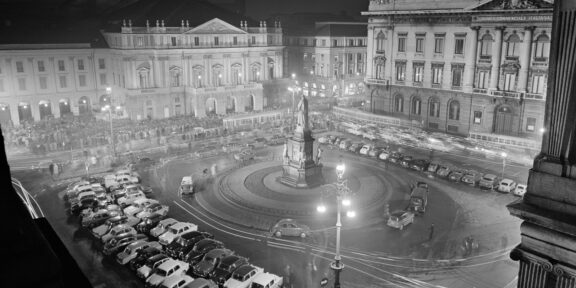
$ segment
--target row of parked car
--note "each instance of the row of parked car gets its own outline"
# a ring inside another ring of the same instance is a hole
[[[389,145],[377,145],[372,142],[368,143],[359,142],[345,137],[333,135],[319,137],[319,143],[343,150],[374,158],[391,163],[397,164],[403,167],[426,173],[435,175],[453,182],[457,182],[485,189],[494,190],[505,193],[512,193],[518,196],[523,196],[527,188],[525,184],[519,184],[510,179],[503,179],[493,174],[488,173],[484,174],[479,171],[459,168],[455,166],[432,162],[426,159],[414,159],[412,156],[404,154],[398,151],[392,151]]]
[[[198,226],[192,223],[178,221],[172,218],[167,218],[170,207],[160,204],[157,200],[148,198],[141,185],[130,171],[122,170],[113,175],[108,175],[102,178],[92,178],[71,184],[68,188],[65,199],[70,207],[76,205],[82,229],[89,229],[95,241],[101,245],[103,254],[114,259],[120,264],[128,267],[135,272],[138,277],[144,280],[146,287],[155,287],[172,288],[177,287],[212,288],[216,287],[243,288],[282,287],[283,278],[267,272],[262,268],[249,264],[248,259],[238,255],[234,251],[225,248],[225,244],[215,239],[212,234],[198,230]],[[103,193],[102,202],[78,205],[78,199],[90,192],[99,195]],[[107,181],[120,175],[130,175],[131,181],[117,185]]]

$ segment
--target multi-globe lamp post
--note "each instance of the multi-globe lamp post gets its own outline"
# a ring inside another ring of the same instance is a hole
[[[337,210],[336,231],[337,229],[336,238],[336,253],[333,261],[330,265],[331,269],[335,272],[334,288],[340,288],[340,274],[344,267],[344,266],[341,262],[340,248],[342,220],[341,222],[342,207],[351,207],[350,195],[350,191],[347,185],[347,181],[344,177],[345,169],[345,164],[341,161],[336,167],[337,180],[336,187]],[[326,212],[327,208],[324,204],[320,204],[317,208],[318,212],[322,213]],[[347,209],[346,214],[347,217],[352,218],[356,216],[355,211]]]

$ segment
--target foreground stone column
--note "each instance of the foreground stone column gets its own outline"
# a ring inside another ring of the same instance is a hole
[[[518,287],[559,288],[576,287],[576,124],[576,87],[574,83],[576,73],[576,2],[572,0],[555,0],[548,88],[545,119],[545,131],[541,152],[535,161],[528,180],[528,191],[523,199],[507,206],[511,214],[524,220],[521,226],[521,244],[515,248],[511,254],[511,258],[520,262],[520,269],[518,279]]]

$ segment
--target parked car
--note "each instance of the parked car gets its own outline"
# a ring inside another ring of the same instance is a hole
[[[192,269],[192,274],[198,277],[205,278],[209,277],[212,272],[222,259],[235,253],[231,250],[223,248],[218,248],[211,250],[205,254],[201,261],[194,265]]]
[[[255,277],[264,272],[263,268],[258,267],[251,265],[245,265],[238,268],[237,270],[233,272],[231,277],[222,285],[226,288],[248,288],[251,284]]]
[[[171,243],[165,247],[166,254],[173,258],[181,259],[186,254],[200,241],[204,239],[213,239],[214,237],[212,234],[204,232],[196,231],[192,231],[183,234],[177,238]]]
[[[141,267],[145,265],[148,260],[149,259],[156,255],[162,254],[162,250],[159,248],[152,246],[141,250],[137,253],[136,257],[129,262],[129,266],[131,270],[135,271],[139,269]]]
[[[137,219],[138,218],[146,218],[153,214],[158,214],[164,216],[168,215],[169,207],[166,205],[162,205],[158,203],[153,203],[148,206],[144,207],[143,211],[140,212],[136,214]]]
[[[218,266],[214,270],[211,275],[211,279],[217,284],[222,286],[231,276],[234,271],[238,268],[244,265],[248,264],[248,260],[246,258],[236,255],[231,255],[222,259]]]
[[[90,229],[97,226],[101,225],[106,222],[106,220],[119,215],[121,214],[117,211],[109,211],[104,209],[96,212],[92,214],[82,218],[81,225],[84,228],[88,228]]]
[[[148,278],[155,269],[163,263],[171,259],[171,258],[164,254],[157,254],[147,259],[144,265],[137,269],[136,273],[139,278],[144,279]]]
[[[344,150],[348,150],[349,148],[352,144],[353,143],[349,140],[345,139],[341,141],[340,140],[339,147],[340,149]]]
[[[148,239],[146,235],[141,234],[129,235],[131,234],[126,234],[126,236],[119,238],[115,238],[105,243],[103,251],[104,255],[110,256],[120,251],[132,243],[142,240],[147,241]]]
[[[410,168],[417,171],[426,171],[428,167],[430,162],[428,160],[422,159],[415,159],[417,160],[413,160],[410,165]]]
[[[383,150],[379,155],[378,158],[381,160],[388,160],[390,156],[391,153],[387,150]]]
[[[135,200],[131,205],[123,209],[124,214],[130,216],[132,216],[142,211],[146,207],[154,203],[158,203],[158,201],[154,199],[145,198],[142,198]]]
[[[138,232],[142,233],[149,234],[151,229],[157,226],[159,222],[163,219],[164,219],[164,216],[159,214],[152,214],[147,217],[143,217],[140,223],[137,224],[135,228]]]
[[[438,163],[432,162],[428,165],[428,167],[426,171],[432,173],[436,173],[438,168],[441,166]]]
[[[157,287],[167,278],[171,276],[178,275],[183,275],[187,272],[189,268],[189,264],[173,259],[169,259],[157,267],[153,273],[146,279],[146,287]]]
[[[385,150],[383,147],[375,146],[377,147],[374,147],[368,151],[368,156],[376,158],[380,155],[381,152]]]
[[[224,244],[222,242],[212,239],[203,239],[196,243],[193,248],[189,252],[184,255],[182,260],[193,265],[200,261],[202,257],[212,249],[224,248]]]
[[[393,163],[398,164],[404,155],[398,152],[393,152],[389,155],[388,160],[389,162]]]
[[[353,143],[350,147],[349,145],[348,151],[355,153],[359,153],[360,149],[363,147],[363,143],[359,142],[355,143]]]
[[[124,248],[124,250],[116,255],[116,259],[119,264],[124,265],[128,264],[132,260],[137,257],[138,253],[139,252],[147,248],[152,247],[159,249],[161,249],[161,245],[157,242],[139,241],[132,243]]]
[[[271,231],[273,235],[277,237],[288,236],[293,236],[297,237],[306,238],[310,233],[310,228],[307,226],[299,223],[295,220],[291,219],[281,219],[272,227]]]
[[[92,229],[92,234],[95,238],[100,239],[104,235],[108,233],[112,228],[118,225],[126,223],[128,219],[128,217],[124,216],[117,216],[107,219],[103,224]]]
[[[449,176],[449,175],[452,170],[449,166],[444,165],[440,165],[437,170],[436,173],[438,176],[443,177],[445,178]]]
[[[480,179],[479,183],[479,187],[482,189],[491,189],[491,190],[497,187],[498,185],[498,178],[496,175],[490,174],[486,174]]]
[[[217,284],[210,280],[202,278],[197,278],[192,282],[188,284],[187,284],[186,288],[218,288],[219,286]]]
[[[121,207],[125,207],[133,204],[136,200],[141,199],[148,199],[142,191],[139,190],[135,192],[127,192],[126,195],[118,199],[117,202]]]
[[[412,163],[413,159],[413,157],[407,155],[403,157],[402,158],[400,161],[400,165],[405,168],[409,168]]]
[[[388,227],[389,226],[403,231],[404,227],[414,222],[414,213],[407,211],[396,211],[392,213],[391,214],[387,222]]]
[[[167,218],[160,221],[157,226],[150,230],[150,235],[153,237],[158,237],[167,231],[168,228],[172,225],[176,223],[178,223],[178,221],[172,218]]]
[[[525,184],[517,184],[515,190],[514,188],[513,194],[517,196],[523,197],[527,190],[527,185]]]
[[[448,179],[452,182],[460,182],[463,176],[464,176],[464,172],[460,170],[453,170],[449,175]]]
[[[187,287],[188,284],[192,283],[195,279],[185,274],[179,274],[181,275],[176,275],[170,276],[163,280],[163,281],[160,286],[162,288],[182,288]]]
[[[255,276],[252,282],[251,287],[260,287],[275,288],[279,288],[283,287],[283,278],[274,274],[272,274],[268,272],[264,272]]]
[[[510,179],[503,179],[499,182],[497,190],[500,192],[508,193],[513,192],[517,185],[516,182]]]
[[[124,224],[121,224],[114,227],[106,234],[101,237],[101,239],[102,243],[106,243],[110,240],[119,236],[120,235],[125,234],[129,234],[136,235],[137,233],[135,229],[129,226]]]
[[[198,227],[194,224],[186,222],[179,222],[169,227],[166,232],[159,236],[158,238],[160,243],[164,246],[165,246],[171,243],[175,239],[181,235],[187,232],[196,231]]]
[[[144,185],[140,183],[139,185],[138,183],[138,188],[145,194],[147,194],[145,195],[151,194],[153,193],[153,189],[149,186],[148,185]]]
[[[364,144],[366,145],[363,145],[359,151],[359,152],[361,155],[365,155],[368,156],[369,152],[372,148],[372,145],[368,144]]]
[[[480,180],[482,176],[483,175],[479,172],[472,170],[470,170],[465,172],[461,180],[461,182],[467,184],[471,186],[476,186]]]

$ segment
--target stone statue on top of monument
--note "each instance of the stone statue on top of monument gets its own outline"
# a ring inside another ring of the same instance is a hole
[[[297,119],[297,123],[296,130],[309,130],[308,115],[308,101],[304,95],[302,95],[300,101],[297,106],[297,112],[298,110]]]

